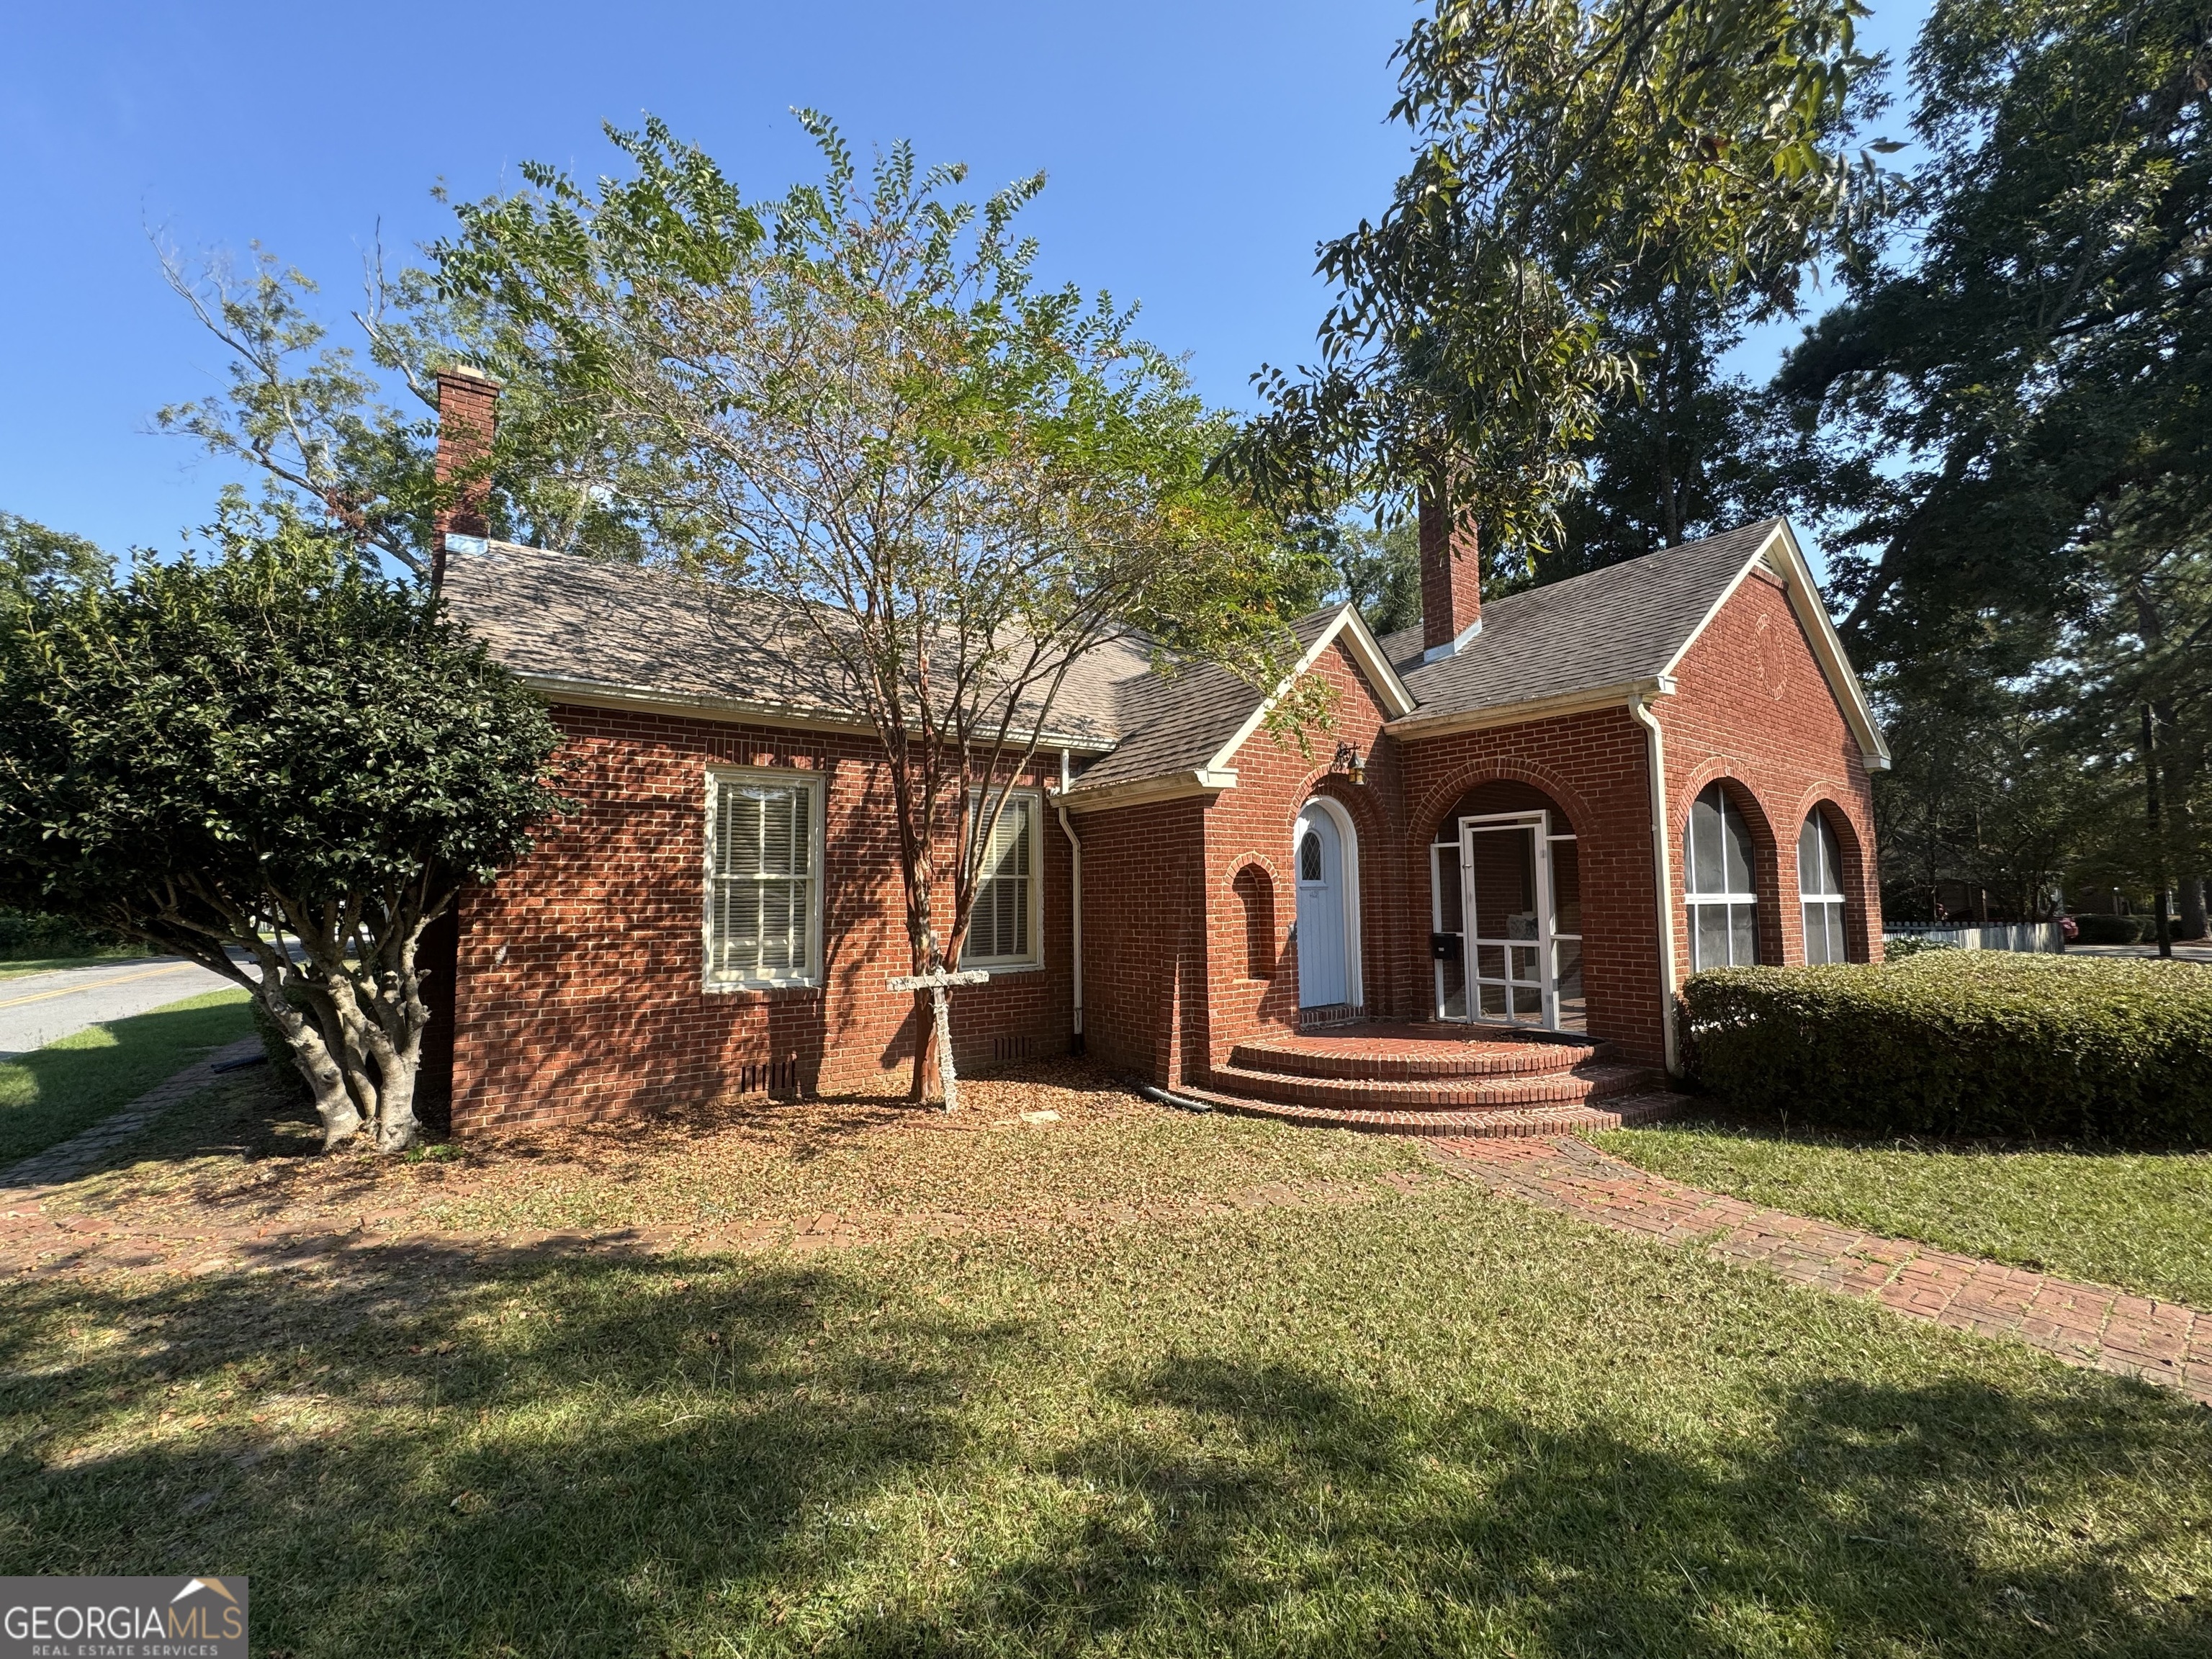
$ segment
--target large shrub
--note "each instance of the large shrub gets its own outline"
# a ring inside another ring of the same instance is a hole
[[[2076,915],[2077,939],[2080,944],[2100,945],[2130,945],[2142,942],[2148,934],[2147,918],[2092,913]]]
[[[173,561],[141,557],[119,582],[100,568],[0,593],[0,903],[59,915],[194,961],[246,987],[281,1033],[335,1148],[367,1127],[379,1151],[402,1151],[417,1138],[414,1091],[428,1014],[420,939],[470,881],[486,881],[530,848],[536,830],[564,805],[548,773],[560,737],[543,704],[447,618],[434,593],[383,577],[345,540],[282,511],[263,518],[227,505],[211,552]]]
[[[1927,954],[1893,964],[1723,969],[1695,975],[1686,988],[1689,1066],[1695,1079],[1732,1106],[1838,1129],[1886,1133],[2075,1139],[2145,1144],[2212,1144],[2212,970],[2186,963],[1959,951]]]

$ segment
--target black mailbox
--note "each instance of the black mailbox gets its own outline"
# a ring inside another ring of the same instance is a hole
[[[1457,933],[1431,933],[1431,958],[1439,961],[1457,961],[1462,959],[1463,942],[1462,935]]]

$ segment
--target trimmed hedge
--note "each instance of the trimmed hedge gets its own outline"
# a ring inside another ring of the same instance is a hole
[[[1692,976],[1685,988],[1686,1056],[1692,1078],[1733,1107],[1826,1127],[1870,1133],[2075,1139],[2157,1146],[2212,1144],[2212,970],[2194,963],[1979,951],[1929,952],[1889,966],[1849,965],[1720,969]]]

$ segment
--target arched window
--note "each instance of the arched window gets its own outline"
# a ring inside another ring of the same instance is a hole
[[[1745,822],[1716,781],[1693,801],[1684,854],[1692,972],[1724,966],[1753,964],[1759,959],[1751,836]]]
[[[1840,882],[1840,860],[1836,836],[1818,810],[1809,814],[1800,834],[1798,863],[1807,963],[1839,963],[1848,960],[1844,928],[1844,896]]]

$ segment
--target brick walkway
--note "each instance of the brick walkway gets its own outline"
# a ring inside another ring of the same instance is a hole
[[[1447,1170],[1503,1194],[1669,1244],[1704,1248],[1723,1260],[1763,1267],[1794,1282],[1842,1295],[1872,1298],[1897,1314],[1987,1336],[2011,1337],[2073,1364],[2143,1379],[2212,1406],[2212,1316],[2187,1306],[2075,1282],[1759,1206],[1668,1180],[1610,1158],[1580,1139],[1559,1137],[1547,1139],[1438,1140],[1425,1143]]]
[[[0,1203],[15,1201],[24,1190],[59,1184],[92,1170],[118,1146],[137,1134],[164,1113],[193,1094],[217,1085],[210,1066],[246,1058],[261,1051],[258,1037],[247,1037],[213,1050],[142,1096],[64,1141],[0,1170]]]

